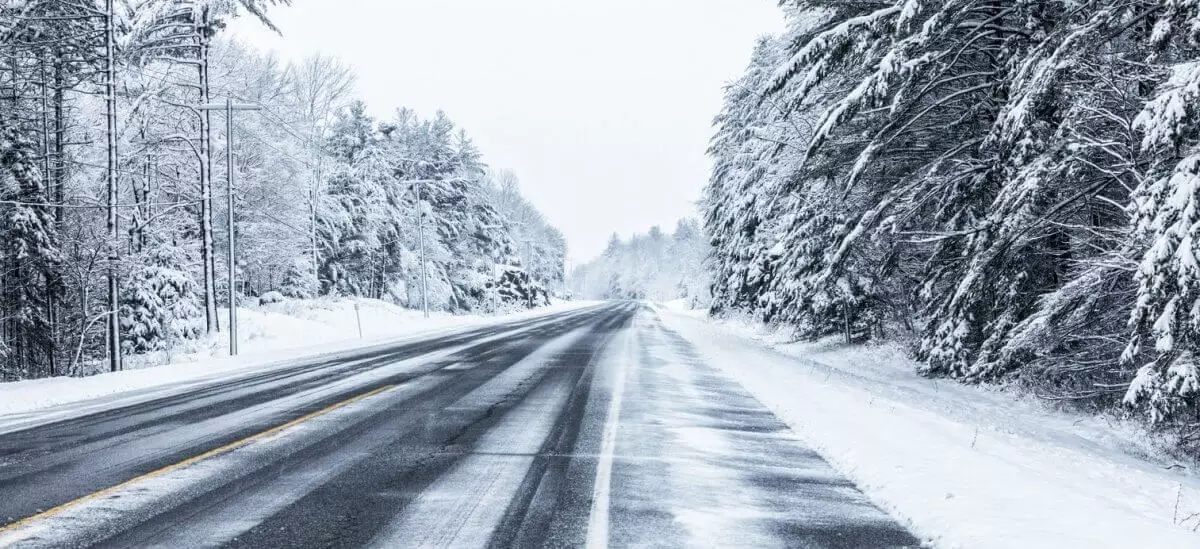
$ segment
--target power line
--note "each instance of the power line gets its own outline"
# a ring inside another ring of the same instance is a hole
[[[313,165],[306,160],[297,157],[289,153],[278,148],[254,132],[242,127],[242,131],[248,134],[249,137],[268,148],[276,152],[308,167],[313,167]]]
[[[261,111],[265,113],[265,117],[293,137],[309,145],[315,145],[315,139],[311,136],[302,136],[307,132],[292,125],[280,114],[267,105],[261,105]],[[166,71],[152,70],[147,67],[141,67],[130,65],[129,68],[146,76],[162,78],[170,78],[178,76]],[[223,91],[224,95],[243,102],[252,102],[253,100],[240,95],[229,89],[218,89],[218,96]]]
[[[268,107],[264,106],[263,111],[271,116],[266,117],[272,121],[287,133],[307,145],[320,149],[319,145],[315,141],[312,137],[305,137],[297,134],[296,132],[304,133],[303,131],[297,130],[284,120],[281,115],[272,110]]]
[[[106,169],[106,166],[68,158],[64,158],[64,162],[99,169]],[[131,177],[145,177],[146,173],[137,172],[133,172],[123,169],[117,168],[117,173]]]
[[[0,200],[0,204],[19,206],[75,209],[107,209],[108,205],[98,204],[59,204],[39,202],[33,202],[10,200]],[[166,203],[145,203],[117,204],[116,207],[125,208],[162,207],[178,206],[192,204],[198,204],[198,201],[185,201]]]

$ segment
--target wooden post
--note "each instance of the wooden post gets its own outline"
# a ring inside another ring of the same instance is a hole
[[[852,338],[849,307],[849,302],[843,302],[843,316],[845,339],[846,346],[852,344]]]
[[[359,303],[356,301],[354,304],[354,308],[355,312],[358,331],[359,338],[362,339],[363,335],[362,325],[360,311]]]

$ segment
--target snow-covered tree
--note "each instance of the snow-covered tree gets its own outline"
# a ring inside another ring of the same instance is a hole
[[[522,268],[540,285],[553,293],[559,292],[564,288],[565,280],[564,268],[567,250],[565,237],[552,226],[541,212],[521,194],[519,180],[515,173],[505,170],[489,173],[490,184],[487,189],[487,200],[505,220],[507,230],[511,235],[515,249],[514,253]]]
[[[667,234],[658,227],[652,227],[648,233],[635,235],[626,242],[614,233],[603,253],[591,262],[576,267],[569,276],[573,294],[588,299],[648,299],[662,302],[685,298],[694,307],[709,307],[708,277],[704,262],[709,250],[705,237],[695,220],[685,219],[678,223],[674,234]]]
[[[337,59],[316,56],[289,63],[221,38],[226,24],[232,17],[251,16],[270,27],[268,10],[287,1],[255,0],[0,0],[0,115],[5,163],[0,174],[0,378],[16,378],[96,372],[104,358],[161,349],[216,328],[216,303],[276,291],[294,297],[314,297],[322,293],[368,295],[416,307],[422,294],[420,229],[426,230],[428,285],[434,308],[462,311],[488,306],[505,269],[525,270],[519,242],[534,241],[530,280],[521,291],[552,287],[566,249],[551,226],[537,224],[532,239],[516,217],[541,214],[530,206],[520,213],[498,209],[480,152],[445,114],[423,119],[408,111],[382,123],[368,117],[365,104],[350,106],[354,74]],[[222,191],[231,136],[236,184],[238,255],[234,288],[215,274],[226,268],[229,210],[212,193]],[[262,111],[236,116],[232,136],[225,133],[223,116],[197,107],[227,99],[261,105]],[[117,331],[103,329],[112,318]]]
[[[43,185],[42,175],[37,169],[32,142],[22,137],[15,126],[5,123],[5,118],[0,116],[0,257],[3,273],[0,297],[3,309],[0,319],[4,326],[4,338],[0,340],[0,377],[6,378],[54,374],[55,343],[51,329],[52,319],[49,315],[48,299],[61,294],[63,288],[57,286],[55,273],[61,260],[59,240],[51,210],[41,205],[47,202],[47,190]]]
[[[1194,358],[1200,319],[1193,235],[1198,132],[1197,5],[1193,2],[899,0],[873,3],[817,1],[781,3],[789,19],[787,32],[760,40],[746,74],[729,86],[710,151],[715,168],[704,198],[704,224],[712,239],[713,311],[742,310],[767,321],[790,324],[812,338],[843,331],[852,339],[909,331],[926,373],[974,381],[1016,378],[1064,399],[1096,406],[1132,405],[1159,421],[1199,421],[1200,379]]]
[[[333,161],[318,211],[322,291],[391,299],[411,307],[421,307],[427,294],[430,308],[463,312],[489,306],[499,277],[515,268],[531,276],[540,288],[561,279],[561,261],[556,269],[546,263],[566,254],[561,237],[514,188],[499,192],[489,179],[479,153],[468,137],[442,112],[427,121],[410,111],[401,109],[391,121],[375,122],[358,103],[350,105],[332,122],[327,147]],[[539,259],[532,270],[525,267],[526,257]]]

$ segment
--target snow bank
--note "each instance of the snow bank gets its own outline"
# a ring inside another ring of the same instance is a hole
[[[883,507],[905,522],[917,534],[939,547],[1001,548],[1128,547],[1165,548],[1200,547],[1200,477],[1184,466],[1160,456],[1137,426],[1089,416],[1064,414],[1000,391],[924,379],[913,374],[915,365],[894,345],[843,348],[831,342],[804,345],[760,340],[749,326],[719,326],[663,306],[658,311],[667,326],[691,341],[702,355],[734,377]]]
[[[425,319],[421,311],[407,309],[379,300],[360,298],[321,298],[313,300],[286,300],[276,303],[239,309],[239,350],[242,355],[258,354],[310,346],[363,339],[369,340],[408,334],[418,330],[428,330],[460,325],[487,318],[478,316],[459,316],[433,311],[429,319]],[[171,350],[126,358],[125,369],[134,369],[171,364],[188,363],[228,357],[228,333],[222,332],[194,341],[184,341]],[[221,309],[219,322],[221,327],[227,326],[227,310]],[[361,321],[362,337],[358,334]]]
[[[707,308],[693,308],[691,300],[685,298],[683,299],[678,299],[659,304],[654,304],[654,306],[664,308],[676,313],[684,314],[698,318],[703,318],[707,316]]]
[[[275,304],[239,309],[239,357],[228,357],[228,333],[217,333],[197,341],[184,342],[171,351],[127,357],[124,371],[77,378],[63,377],[0,383],[0,433],[63,415],[73,415],[157,396],[215,380],[250,374],[268,368],[284,366],[295,360],[325,356],[331,358],[366,347],[432,337],[468,328],[503,323],[590,306],[595,302],[566,302],[535,310],[504,316],[453,315],[433,312],[428,320],[421,313],[376,300],[359,298],[291,300]],[[227,326],[226,315],[221,317],[221,326]],[[359,338],[360,318],[363,334]],[[52,407],[63,407],[59,410],[45,410]]]

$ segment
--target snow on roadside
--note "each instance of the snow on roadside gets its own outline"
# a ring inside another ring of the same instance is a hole
[[[228,333],[218,333],[197,341],[186,342],[171,351],[127,358],[124,371],[76,378],[61,377],[0,383],[0,432],[21,427],[36,417],[40,422],[47,408],[71,405],[63,413],[87,411],[74,405],[109,396],[137,400],[166,391],[173,391],[238,375],[248,374],[284,364],[288,361],[352,351],[364,347],[426,337],[468,328],[509,322],[589,306],[594,302],[563,302],[548,307],[504,316],[456,315],[434,313],[426,320],[420,311],[412,311],[378,300],[358,298],[293,300],[271,305],[239,309],[240,356],[228,357]],[[358,334],[358,317],[361,317],[363,337]],[[227,316],[221,316],[221,325],[225,327]],[[110,402],[95,406],[101,409]]]
[[[346,342],[360,339],[358,329],[361,320],[363,340],[408,334],[416,330],[429,330],[459,325],[486,318],[474,315],[459,316],[436,311],[426,320],[420,310],[411,310],[379,300],[362,298],[320,298],[311,300],[291,300],[265,305],[239,308],[239,349],[242,354],[257,354],[337,342]],[[153,366],[188,363],[228,357],[228,333],[222,332],[194,341],[184,341],[169,351],[126,357],[125,369],[138,369]],[[227,309],[220,309],[219,322],[222,328],[228,325]]]
[[[1124,547],[1167,548],[1200,547],[1200,476],[1156,454],[1140,429],[1094,417],[1055,412],[1000,391],[924,379],[914,374],[914,364],[894,345],[842,349],[832,344],[784,344],[759,341],[748,326],[723,326],[662,306],[659,314],[666,325],[694,344],[698,352],[742,384],[884,508],[902,520],[918,535],[939,547],[1001,548]]]
[[[690,299],[677,299],[660,304],[666,309],[679,314],[683,314],[697,318],[707,318],[707,313],[706,309],[701,309],[693,308]]]

